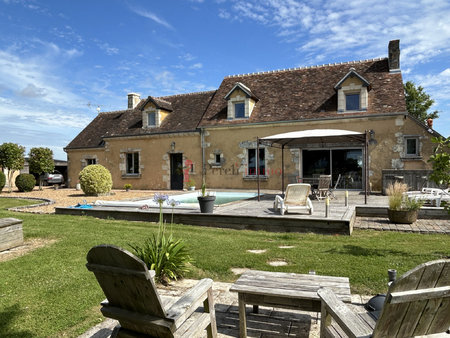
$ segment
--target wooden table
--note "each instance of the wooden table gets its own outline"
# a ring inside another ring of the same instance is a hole
[[[241,277],[231,286],[230,291],[238,293],[239,305],[239,313],[240,337],[247,337],[245,305],[252,304],[254,312],[258,312],[258,306],[263,306],[320,312],[321,308],[321,302],[317,292],[320,288],[325,287],[330,288],[339,298],[345,302],[351,302],[349,278],[345,277],[340,277],[324,276],[308,274],[300,274],[249,270],[241,275]]]

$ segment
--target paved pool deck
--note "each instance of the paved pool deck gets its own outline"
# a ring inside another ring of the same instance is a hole
[[[328,217],[325,212],[326,208],[324,200],[312,200],[314,211],[312,215],[306,213],[286,214],[282,216],[272,206],[277,192],[271,191],[265,191],[258,202],[256,198],[216,206],[213,214],[201,214],[197,206],[188,209],[180,208],[174,209],[174,223],[251,230],[263,230],[275,232],[308,232],[351,235],[354,228],[364,229],[404,231],[426,233],[450,233],[449,225],[450,221],[449,215],[440,208],[426,207],[422,209],[417,222],[410,226],[390,223],[387,218],[387,210],[388,200],[387,196],[373,194],[368,196],[366,205],[364,194],[354,191],[349,192],[348,202],[345,206],[345,191],[335,191],[336,198],[330,200]],[[141,210],[137,208],[100,206],[90,209],[56,208],[56,214],[88,215],[101,218],[111,218],[138,221],[149,221],[156,222],[159,218],[159,208],[152,208]],[[172,208],[165,208],[164,215],[166,221],[171,222]],[[365,217],[363,223],[359,220],[358,216]]]

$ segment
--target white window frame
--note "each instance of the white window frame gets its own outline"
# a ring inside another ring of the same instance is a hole
[[[138,152],[127,152],[125,155],[126,174],[127,176],[131,176],[140,175],[140,153]],[[131,155],[132,159],[132,168],[131,166],[132,172],[129,172],[129,168],[130,170],[128,159],[129,155]],[[136,154],[138,158],[137,168],[135,166],[135,160]],[[136,171],[137,169],[137,173]]]
[[[258,176],[256,171],[258,168],[258,164],[256,159],[255,158],[256,165],[255,170],[256,168],[255,173],[251,174],[250,171],[250,162],[249,155],[250,155],[249,151],[251,150],[255,150],[255,155],[257,155],[257,153],[258,148],[254,147],[250,147],[252,148],[247,148],[246,156],[247,164],[247,171],[245,175],[247,177],[256,177]],[[258,150],[263,151],[264,157],[264,170],[265,170],[264,174],[260,173],[259,177],[267,177],[268,168],[267,167],[267,159],[266,148],[261,146]],[[258,158],[257,156],[255,157]]]

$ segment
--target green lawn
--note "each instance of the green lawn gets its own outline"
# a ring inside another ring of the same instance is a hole
[[[0,337],[41,337],[65,335],[75,337],[103,319],[99,311],[99,303],[104,297],[92,273],[85,268],[86,254],[92,246],[104,243],[115,244],[129,249],[129,244],[140,244],[148,235],[157,230],[157,225],[152,223],[103,220],[83,216],[43,215],[9,212],[4,209],[20,203],[15,200],[0,198],[0,217],[14,217],[24,220],[24,234],[26,239],[39,238],[57,240],[53,244],[33,251],[24,256],[0,263]],[[423,235],[391,232],[357,231],[350,237],[307,234],[288,234],[220,229],[181,225],[173,225],[174,235],[186,241],[194,259],[194,267],[188,277],[193,278],[210,277],[217,281],[232,281],[236,279],[229,268],[236,267],[303,273],[313,270],[318,274],[350,277],[353,293],[375,294],[386,290],[387,269],[394,268],[401,274],[422,262],[450,256],[449,237],[445,235]],[[289,264],[283,267],[271,267],[265,263],[273,259],[285,259]],[[248,254],[247,249],[268,249],[264,254]],[[293,245],[293,249],[280,249],[279,245]]]

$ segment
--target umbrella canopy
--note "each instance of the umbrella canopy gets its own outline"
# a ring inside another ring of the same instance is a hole
[[[362,133],[353,131],[334,129],[311,129],[313,130],[297,131],[273,135],[271,136],[260,138],[260,143],[269,146],[274,146],[279,145],[283,147],[294,148],[307,144],[343,143],[352,143],[361,145],[365,143],[365,133]]]

